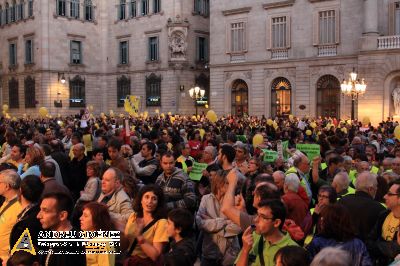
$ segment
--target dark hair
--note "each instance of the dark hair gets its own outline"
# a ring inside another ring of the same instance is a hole
[[[154,156],[156,151],[156,145],[152,142],[147,141],[147,143],[146,141],[143,145],[142,143],[142,147],[146,145],[148,147],[146,148],[152,151],[151,155]]]
[[[274,180],[272,176],[270,174],[266,173],[263,173],[259,174],[255,177],[254,182],[255,184],[263,182],[268,182],[274,184]]]
[[[169,151],[167,151],[163,153],[162,154],[160,158],[160,162],[162,159],[162,158],[167,157],[169,158],[170,157],[174,158],[173,154]]]
[[[257,187],[254,192],[255,195],[259,196],[261,201],[265,200],[280,199],[280,194],[278,189],[275,184],[269,183]]]
[[[388,184],[388,186],[389,190],[392,185],[397,185],[399,186],[396,192],[396,193],[400,194],[400,179],[397,179],[393,181]]]
[[[286,217],[286,209],[284,205],[281,200],[277,199],[270,199],[266,200],[263,200],[259,203],[258,208],[267,207],[271,209],[271,212],[274,220],[278,219],[281,221],[279,225],[279,229],[282,230]]]
[[[36,255],[34,255],[24,250],[16,250],[7,261],[7,266],[11,266],[28,265],[32,265],[36,262],[39,263],[40,261],[38,256]],[[1,263],[1,258],[0,261]]]
[[[324,185],[319,188],[318,193],[321,192],[328,192],[329,194],[329,203],[334,204],[332,203],[336,203],[337,199],[337,194],[334,188],[330,186],[326,185]]]
[[[55,199],[57,203],[56,206],[57,211],[59,212],[66,211],[68,214],[68,219],[69,219],[72,213],[74,205],[73,202],[72,198],[68,195],[64,193],[60,192],[51,192],[44,195],[43,194],[42,201],[45,199],[50,198],[51,198]]]
[[[25,157],[26,152],[27,148],[25,145],[19,144],[15,144],[14,146],[13,144],[13,148],[15,146],[19,148],[20,153],[24,155],[21,157]]]
[[[54,163],[50,161],[44,161],[44,162],[40,164],[39,168],[42,175],[42,176],[47,177],[54,177],[55,175],[56,167]]]
[[[87,161],[86,168],[91,168],[95,173],[95,177],[99,177],[100,171],[100,166],[98,162],[93,160],[88,162]]]
[[[152,215],[154,219],[166,218],[166,215],[164,197],[164,193],[162,189],[159,186],[151,184],[152,185],[147,185],[141,188],[138,195],[135,199],[133,206],[133,208],[139,218],[143,217],[143,208],[141,202],[144,194],[148,192],[153,192],[157,197],[157,206]]]
[[[120,140],[114,137],[115,138],[110,139],[108,143],[108,144],[109,149],[110,147],[119,151],[120,151],[122,144]]]
[[[108,137],[106,135],[102,135],[100,136],[98,137],[107,143],[108,143]]]
[[[333,164],[337,165],[337,164],[345,162],[344,161],[344,160],[342,156],[338,155],[335,156],[329,159],[328,165],[331,166]]]
[[[42,193],[44,188],[44,186],[39,177],[35,175],[28,175],[23,179],[22,180],[20,185],[21,193],[25,199],[32,203],[36,203],[39,202]]]
[[[221,154],[226,156],[227,159],[229,163],[232,163],[234,160],[236,155],[236,151],[235,150],[232,146],[228,144],[223,144],[221,148]]]
[[[109,211],[107,206],[101,203],[95,202],[90,202],[86,204],[85,204],[83,208],[83,210],[87,208],[90,212],[92,216],[92,220],[93,226],[96,231],[102,230],[103,231],[110,231],[115,230],[115,226],[110,215]]]
[[[99,148],[94,148],[96,149],[93,149],[92,153],[92,157],[95,157],[98,153],[102,153],[103,155],[103,150]]]
[[[310,265],[310,261],[308,253],[304,248],[297,246],[285,246],[278,250],[274,257],[274,262],[276,263],[278,257],[280,257],[281,265],[284,266],[308,266]]]
[[[325,237],[334,239],[337,241],[341,242],[350,240],[355,237],[354,230],[349,211],[343,206],[339,204],[330,204],[325,207],[321,212],[322,221],[321,230],[321,234]]]
[[[187,210],[182,208],[177,208],[179,209],[174,209],[169,212],[168,215],[168,219],[172,221],[174,224],[175,228],[179,229],[181,230],[179,234],[182,238],[188,237],[192,235],[193,231],[193,227],[194,219],[192,214]]]
[[[51,153],[51,146],[47,144],[42,144],[41,147],[46,156],[49,156]]]

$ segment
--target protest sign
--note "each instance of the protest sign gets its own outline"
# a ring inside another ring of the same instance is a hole
[[[310,161],[314,158],[318,156],[320,156],[320,145],[316,144],[297,144],[296,147],[296,149],[301,151],[307,154],[307,158],[308,157]]]
[[[262,150],[264,154],[263,161],[268,162],[275,162],[275,161],[278,157],[278,152],[266,149],[262,149]]]

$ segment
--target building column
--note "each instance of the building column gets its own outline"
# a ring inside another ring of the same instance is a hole
[[[371,36],[378,35],[378,1],[380,0],[364,0],[364,30],[363,35],[366,36]]]

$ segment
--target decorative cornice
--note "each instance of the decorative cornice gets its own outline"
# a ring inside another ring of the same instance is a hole
[[[163,30],[161,29],[154,29],[156,30],[146,31],[143,33],[147,35],[149,34],[152,34],[159,33]]]
[[[34,36],[35,34],[33,31],[32,33],[25,34],[24,33],[23,38],[29,38]]]
[[[198,30],[194,30],[195,33],[206,35],[209,35],[209,32],[208,31]]]
[[[288,1],[283,1],[271,3],[263,4],[263,8],[267,10],[268,9],[279,8],[286,7],[294,5],[295,1],[296,0],[286,0]]]
[[[116,39],[126,39],[131,37],[131,34],[127,34],[127,35],[116,36]]]
[[[71,38],[85,39],[86,37],[82,35],[72,34],[67,33],[67,36]]]
[[[245,13],[249,13],[251,9],[251,7],[242,7],[244,8],[239,8],[235,9],[227,10],[222,11],[222,14],[225,16],[240,14]]]

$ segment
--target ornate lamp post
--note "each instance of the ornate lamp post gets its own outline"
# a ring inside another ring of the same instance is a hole
[[[357,79],[358,74],[356,73],[354,67],[353,70],[350,74],[349,80],[347,82],[344,78],[341,84],[341,93],[346,96],[350,96],[352,101],[351,108],[351,119],[354,120],[354,116],[355,102],[358,99],[359,95],[363,95],[366,91],[367,84],[366,86],[365,82],[363,77],[360,82],[360,79]]]
[[[198,114],[197,100],[198,100],[204,97],[205,93],[205,90],[201,89],[197,86],[193,88],[192,87],[189,91],[189,94],[192,99],[194,99],[194,102],[196,110],[196,118]]]

